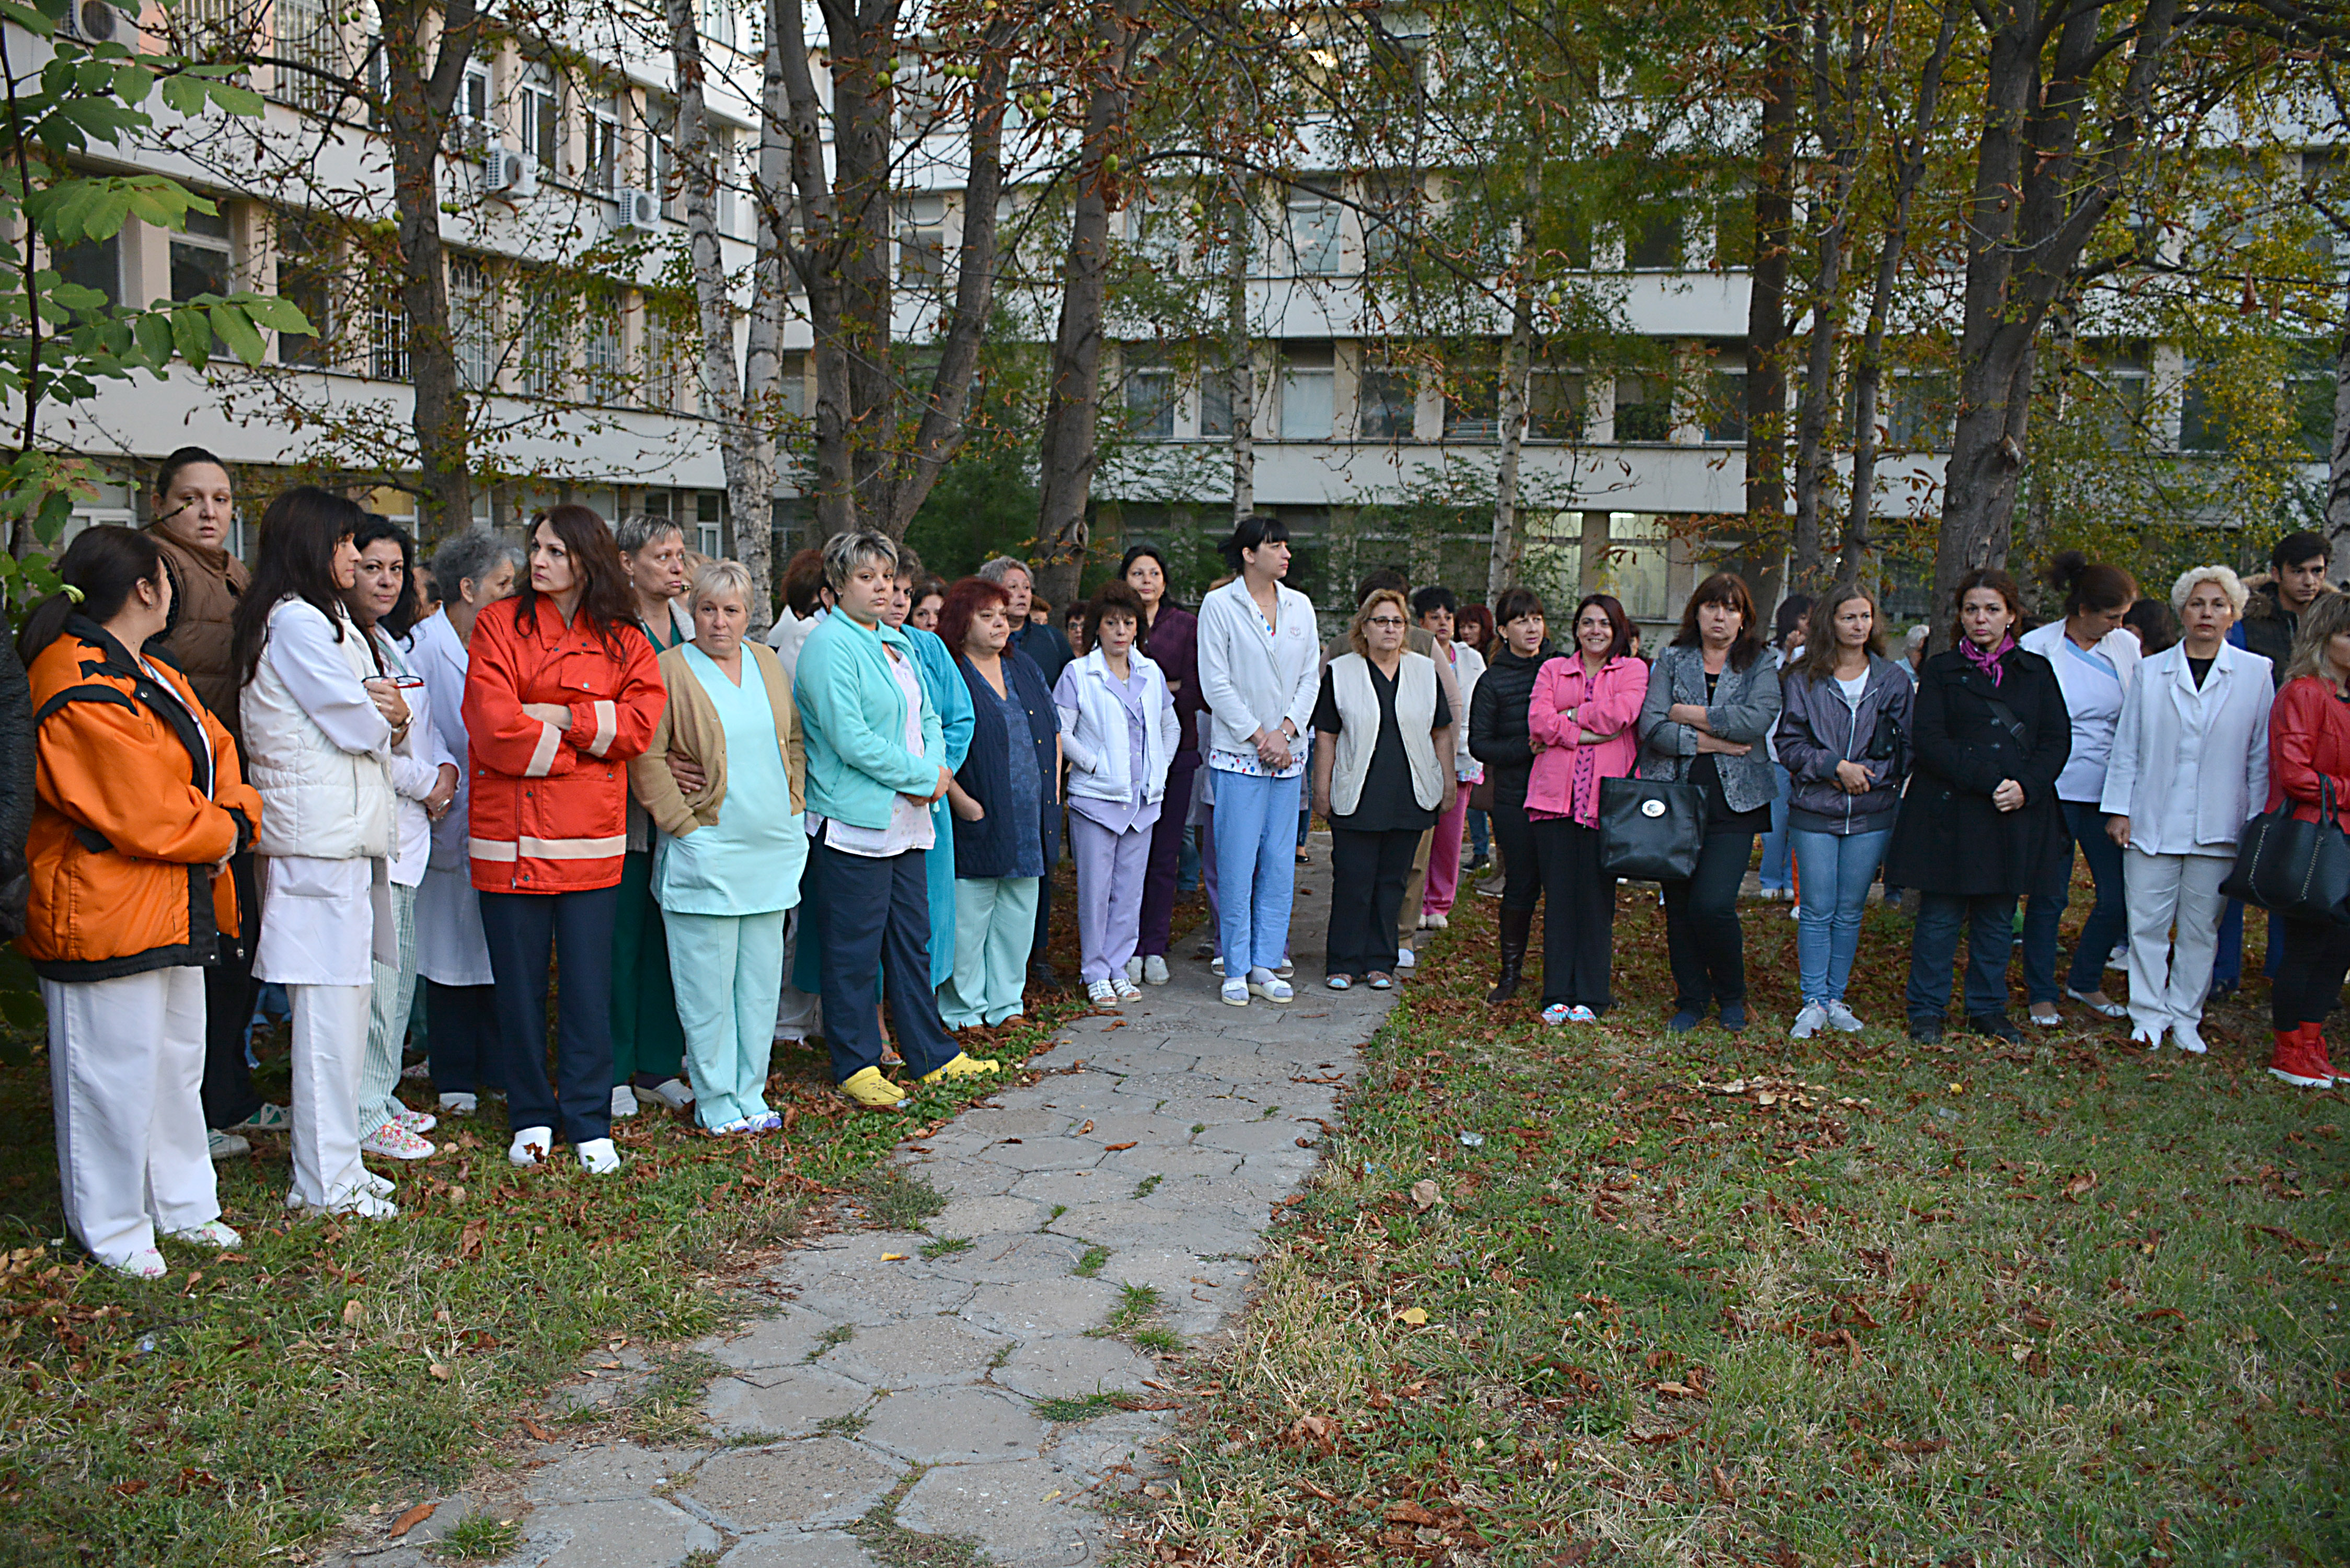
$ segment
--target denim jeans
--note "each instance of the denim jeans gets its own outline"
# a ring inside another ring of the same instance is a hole
[[[1806,1003],[1843,1001],[1856,951],[1866,899],[1891,836],[1890,829],[1845,836],[1797,828],[1788,833],[1803,891],[1796,938],[1802,1001]]]
[[[2095,803],[2059,801],[2068,835],[2086,860],[2095,888],[2095,905],[2084,926],[2064,985],[2086,993],[2100,990],[2106,963],[2113,950],[2127,939],[2122,851],[2106,834],[2106,816]],[[2029,1003],[2055,1002],[2064,992],[2055,978],[2059,921],[2069,901],[2069,889],[2054,895],[2031,894],[2026,899],[2022,936],[2024,981]],[[2071,874],[2072,843],[2063,848],[2067,884]]]
[[[1302,792],[1302,776],[1279,779],[1222,771],[1215,779],[1214,852],[1216,856],[1221,947],[1228,980],[1245,976],[1252,968],[1274,969],[1283,961],[1292,909],[1295,871],[1292,835]]]
[[[1766,892],[1787,892],[1793,886],[1792,846],[1788,826],[1793,779],[1784,766],[1773,761],[1772,768],[1775,791],[1771,805],[1771,828],[1762,836],[1762,849],[1759,875],[1760,887]]]
[[[1490,855],[1489,819],[1487,810],[1471,806],[1466,815],[1467,826],[1473,858],[1488,858]]]
[[[1910,1023],[1945,1023],[1950,998],[1957,946],[1962,927],[1967,932],[1969,957],[1964,994],[1968,1017],[2004,1016],[2007,1001],[2005,974],[2013,940],[2014,894],[1967,896],[1921,892],[1915,926],[1906,1001]]]
[[[2240,899],[2228,899],[2219,935],[2219,948],[2213,969],[2213,981],[2233,988],[2241,982],[2245,908]],[[2272,981],[2277,977],[2282,952],[2282,930],[2278,917],[2272,911],[2268,916],[2268,940],[2262,971],[2263,975]]]

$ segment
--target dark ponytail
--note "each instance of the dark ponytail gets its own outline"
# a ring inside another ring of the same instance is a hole
[[[78,614],[100,626],[115,618],[137,587],[165,576],[163,555],[151,538],[138,530],[111,524],[92,526],[77,536],[57,565],[57,575],[74,591],[55,594],[33,607],[16,642],[20,658],[27,667],[64,632],[68,619]]]
[[[2067,550],[2057,555],[2042,572],[2043,581],[2064,595],[2064,611],[2069,617],[2085,608],[2097,611],[2125,609],[2138,597],[2137,584],[2128,572],[2116,566],[2090,563],[2081,550]]]
[[[208,449],[192,445],[179,448],[163,459],[157,471],[152,493],[158,501],[167,498],[172,483],[180,471],[185,467],[208,464],[221,468],[224,473],[228,472],[228,464]]]
[[[1261,548],[1269,542],[1286,542],[1290,536],[1286,524],[1280,518],[1261,514],[1253,514],[1239,520],[1232,535],[1217,545],[1219,553],[1236,575],[1243,570],[1243,552]]]

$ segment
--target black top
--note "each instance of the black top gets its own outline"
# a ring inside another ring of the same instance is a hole
[[[1703,791],[1707,811],[1705,830],[1708,835],[1767,833],[1771,828],[1771,810],[1766,805],[1741,814],[1730,809],[1720,778],[1718,753],[1707,753],[1697,757],[1689,770],[1688,779]],[[1720,677],[1719,672],[1709,672],[1704,675],[1709,707],[1712,704]]]
[[[1503,645],[1472,691],[1469,719],[1469,746],[1471,755],[1491,771],[1497,801],[1523,802],[1534,757],[1529,731],[1528,711],[1533,685],[1542,665],[1556,654],[1546,640],[1531,658],[1521,658]]]
[[[2054,798],[2054,784],[2072,749],[2070,721],[2054,670],[2043,657],[2012,647],[2000,658],[2004,676],[1996,686],[1957,649],[1929,657],[1920,670],[1911,728],[1913,769],[1884,862],[1887,884],[1934,893],[1965,896],[2063,893],[2070,874],[2071,845]],[[2015,812],[2000,812],[1991,798],[2001,781],[2012,779],[2023,788],[2024,805]]]
[[[1357,832],[1425,831],[1434,826],[1440,809],[1419,807],[1414,794],[1409,763],[1404,749],[1395,706],[1399,677],[1389,677],[1367,659],[1366,664],[1379,709],[1379,726],[1355,813],[1330,815],[1332,827]],[[1311,723],[1317,733],[1338,734],[1344,728],[1329,667],[1325,667]],[[1432,727],[1440,728],[1452,722],[1449,705],[1440,683],[1437,687]]]
[[[2194,685],[2199,690],[2203,685],[2215,661],[2214,658],[2197,658],[2188,655],[2187,659]]]

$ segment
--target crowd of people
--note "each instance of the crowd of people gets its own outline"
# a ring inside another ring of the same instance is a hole
[[[1326,646],[1277,518],[1244,517],[1222,546],[1228,571],[1191,610],[1175,603],[1168,559],[1146,544],[1056,626],[1023,562],[1003,556],[948,585],[883,535],[848,532],[788,562],[773,628],[755,636],[764,590],[737,562],[694,558],[674,522],[556,504],[534,518],[522,551],[479,529],[442,541],[426,565],[405,530],[322,488],[288,489],[263,513],[251,572],[224,547],[235,495],[219,459],[188,448],[158,472],[151,526],[82,531],[18,637],[36,728],[24,948],[42,981],[68,1223],[106,1266],[160,1274],[159,1235],[227,1246],[212,1168],[263,1129],[291,1137],[290,1210],[390,1219],[398,1193],[363,1158],[425,1158],[437,1124],[504,1097],[514,1164],[568,1156],[594,1174],[619,1168],[611,1123],[659,1104],[723,1137],[779,1129],[765,1091],[775,1045],[820,1039],[840,1093],[862,1108],[897,1110],[918,1083],[998,1073],[980,1044],[1054,973],[1045,943],[1055,867],[1074,858],[1081,987],[1104,1009],[1166,982],[1178,889],[1196,874],[1211,908],[1204,949],[1230,1005],[1293,1001],[1292,900],[1309,814],[1330,828],[1332,883],[1322,983],[1389,989],[1414,965],[1410,931],[1446,926],[1469,870],[1501,862],[1497,1005],[1519,993],[1537,909],[1544,908],[1541,1020],[1565,1029],[1610,1012],[1616,909],[1607,781],[1670,782],[1702,802],[1692,864],[1661,887],[1677,1031],[1750,1023],[1740,892],[1762,839],[1762,882],[1796,900],[1801,1036],[1863,1028],[1846,996],[1872,888],[1914,892],[1906,1023],[1924,1041],[1946,1030],[1961,933],[1966,1027],[2012,1042],[2006,975],[2019,899],[2028,1025],[2057,1023],[2064,1000],[2197,1054],[2205,997],[2240,978],[2241,911],[2220,892],[2248,817],[2276,807],[2350,826],[2350,598],[2325,587],[2323,540],[2284,539],[2265,580],[2200,566],[2170,586],[2166,625],[2124,570],[2064,555],[2050,569],[2064,615],[2030,629],[2019,584],[1991,568],[1960,583],[1947,651],[1888,650],[1879,606],[1850,584],[1764,617],[1739,576],[1707,577],[1652,660],[1614,597],[1582,596],[1555,642],[1542,597],[1513,587],[1488,608],[1382,569],[1360,584],[1344,634]],[[2321,1026],[2350,967],[2350,926],[2281,914],[2272,920],[2275,1074],[2303,1086],[2333,1081]],[[265,1104],[252,1084],[255,1009],[281,995],[291,1025],[291,1106]],[[2061,981],[2056,948],[2077,849],[2096,895]],[[411,1110],[395,1092],[418,1034],[436,1110]],[[2104,992],[2111,963],[2126,963],[2127,1005]]]

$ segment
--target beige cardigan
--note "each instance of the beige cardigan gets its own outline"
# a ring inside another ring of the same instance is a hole
[[[660,654],[659,668],[669,697],[647,749],[628,764],[636,796],[659,827],[675,836],[688,836],[699,826],[716,825],[726,791],[725,740],[716,707],[686,661],[683,644]],[[742,655],[764,682],[787,774],[792,809],[799,812],[805,805],[805,751],[788,679],[775,652],[757,641],[744,640]],[[704,788],[691,794],[681,792],[665,760],[672,753],[698,763],[707,775]]]

